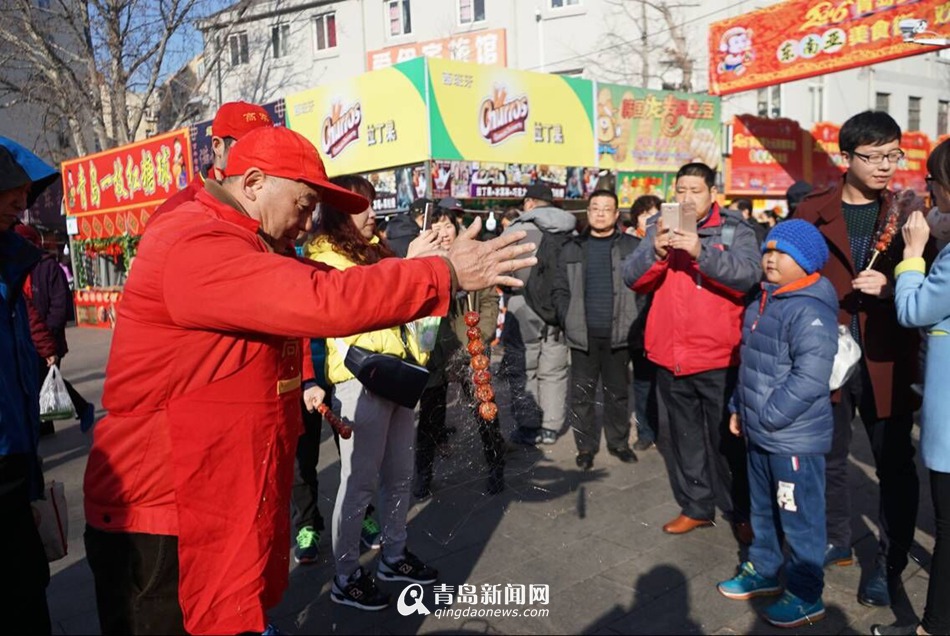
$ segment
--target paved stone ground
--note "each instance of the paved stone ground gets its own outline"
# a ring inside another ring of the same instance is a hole
[[[508,490],[495,497],[483,496],[484,470],[477,433],[455,406],[449,416],[459,430],[452,439],[452,456],[438,461],[434,498],[412,506],[409,530],[411,550],[440,570],[442,582],[456,587],[462,584],[549,584],[550,600],[547,617],[463,618],[400,615],[394,606],[377,613],[366,613],[329,602],[331,572],[329,532],[324,534],[319,563],[293,569],[285,600],[271,612],[276,625],[289,633],[411,634],[415,633],[756,634],[789,633],[769,627],[756,615],[763,603],[730,601],[717,594],[715,583],[732,575],[742,556],[726,523],[677,538],[663,534],[661,525],[676,515],[664,461],[667,451],[662,428],[660,449],[640,453],[640,462],[630,467],[601,451],[590,473],[575,469],[573,437],[563,435],[556,445],[525,449],[518,447],[508,454]],[[98,634],[93,583],[83,549],[82,477],[91,440],[72,423],[57,423],[57,435],[41,440],[47,478],[64,481],[70,506],[70,554],[54,565],[48,594],[55,634]],[[796,631],[803,633],[867,634],[872,623],[893,623],[896,611],[864,608],[855,601],[861,573],[867,573],[876,550],[876,486],[865,436],[856,425],[852,464],[854,538],[860,567],[834,568],[827,573],[825,599],[829,614],[822,623]],[[99,405],[111,331],[71,328],[64,373],[85,396]],[[922,478],[921,509],[913,561],[904,576],[907,596],[897,614],[907,623],[923,610],[934,531],[927,481]],[[320,510],[329,522],[339,474],[338,456],[327,434],[320,450]],[[512,426],[506,396],[499,397],[506,437]],[[431,590],[426,590],[425,604],[435,611]],[[402,588],[383,583],[395,596]],[[363,562],[372,563],[375,553],[366,553]]]

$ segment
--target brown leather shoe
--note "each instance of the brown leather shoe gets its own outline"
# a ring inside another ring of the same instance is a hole
[[[701,527],[708,527],[713,525],[712,520],[704,520],[694,519],[681,514],[680,516],[663,526],[663,531],[669,534],[684,534]]]
[[[733,525],[734,536],[739,543],[745,546],[751,545],[754,539],[754,535],[750,522],[738,522]]]

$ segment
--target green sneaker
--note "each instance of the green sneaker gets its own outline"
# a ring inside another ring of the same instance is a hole
[[[362,523],[361,540],[362,545],[367,549],[376,549],[380,548],[380,536],[381,530],[379,526],[372,517],[365,517]]]
[[[320,533],[315,531],[311,526],[305,526],[299,530],[296,539],[296,545],[294,551],[294,557],[297,564],[307,564],[315,562],[318,557],[318,547],[320,539]]]

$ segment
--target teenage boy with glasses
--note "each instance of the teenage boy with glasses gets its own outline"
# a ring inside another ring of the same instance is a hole
[[[839,147],[849,166],[839,185],[809,196],[798,206],[796,217],[814,223],[829,244],[831,256],[821,273],[835,285],[840,306],[838,322],[848,327],[863,351],[859,368],[845,385],[833,394],[835,427],[832,448],[826,459],[827,545],[824,564],[850,565],[853,561],[848,457],[854,416],[859,413],[871,445],[880,485],[880,548],[874,569],[859,591],[858,600],[865,605],[888,606],[900,585],[900,574],[906,566],[916,523],[919,487],[911,435],[914,413],[920,401],[911,388],[918,374],[919,334],[898,324],[893,299],[893,268],[902,260],[903,240],[899,232],[876,258],[872,256],[894,199],[888,186],[904,153],[900,149],[901,129],[887,113],[867,111],[848,119],[839,132]]]

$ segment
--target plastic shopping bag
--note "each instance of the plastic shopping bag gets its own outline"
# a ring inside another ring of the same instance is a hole
[[[851,377],[857,369],[862,353],[859,345],[852,336],[848,327],[838,324],[838,349],[834,359],[832,372],[829,383],[830,390],[834,391],[842,387]]]
[[[57,365],[52,365],[40,391],[40,416],[42,420],[68,420],[76,417],[76,413],[71,399],[66,388],[65,383]]]

